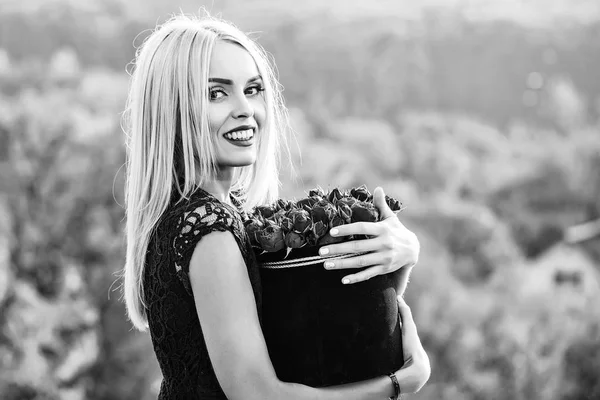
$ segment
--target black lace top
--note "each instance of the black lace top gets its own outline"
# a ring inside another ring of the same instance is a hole
[[[234,235],[247,266],[260,317],[261,313],[261,292],[258,267],[243,225],[243,213],[222,202],[202,189],[198,189],[189,199],[169,206],[158,224],[149,244],[143,283],[150,333],[155,352],[164,378],[160,387],[159,400],[192,399],[226,399],[212,367],[197,314],[189,277],[189,263],[196,245],[203,236],[213,231],[229,231]]]

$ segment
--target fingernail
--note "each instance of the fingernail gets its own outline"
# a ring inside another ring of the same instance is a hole
[[[334,228],[330,230],[330,234],[333,236],[337,235],[339,232],[340,231],[336,228]]]
[[[325,255],[329,254],[329,249],[327,248],[321,248],[319,251],[320,255]]]
[[[349,284],[350,282],[350,280],[346,278],[342,280],[342,283],[345,284]]]
[[[334,267],[334,263],[329,261],[324,263],[325,267],[325,268],[330,269]]]

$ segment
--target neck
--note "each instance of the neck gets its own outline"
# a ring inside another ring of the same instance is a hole
[[[216,180],[208,181],[203,184],[203,189],[210,193],[222,202],[227,204],[231,204],[229,193],[230,193],[231,186],[233,174],[233,168],[228,168],[224,169],[218,169]]]

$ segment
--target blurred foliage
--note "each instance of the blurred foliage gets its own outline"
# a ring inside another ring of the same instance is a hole
[[[421,239],[422,253],[407,293],[434,371],[430,382],[414,399],[599,399],[600,339],[600,238],[569,246],[562,241],[565,227],[600,217],[600,20],[574,24],[527,24],[520,19],[478,20],[461,13],[426,9],[415,17],[415,9],[381,1],[368,8],[344,8],[336,18],[312,1],[293,6],[286,2],[221,2],[218,9],[246,30],[261,31],[260,41],[276,58],[297,137],[291,151],[298,176],[282,171],[283,196],[298,196],[312,186],[380,185],[408,207],[400,217]],[[47,3],[38,1],[0,4],[0,311],[0,397],[8,399],[155,399],[160,375],[147,334],[133,333],[120,301],[116,274],[123,264],[123,135],[119,125],[129,79],[124,70],[144,36],[137,34],[153,26],[157,14],[175,10],[159,1],[63,1]],[[185,11],[195,11],[196,1],[181,2]],[[575,273],[579,278],[566,282],[560,277]]]

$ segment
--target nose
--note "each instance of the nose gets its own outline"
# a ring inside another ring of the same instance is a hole
[[[254,116],[254,109],[250,103],[245,95],[241,95],[243,96],[238,96],[233,112],[233,118],[248,118]]]

